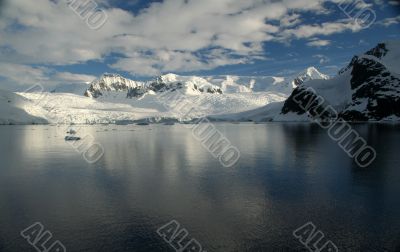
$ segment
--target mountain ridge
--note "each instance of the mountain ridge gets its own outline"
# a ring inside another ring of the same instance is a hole
[[[224,78],[213,76],[183,76],[171,73],[159,76],[149,81],[138,81],[125,78],[118,74],[105,73],[91,83],[84,94],[87,97],[98,98],[111,92],[127,92],[126,98],[136,98],[141,97],[147,94],[153,94],[159,92],[180,90],[189,95],[197,95],[205,93],[215,94],[232,93],[264,92],[271,91],[279,92],[288,94],[297,86],[309,80],[318,79],[329,79],[329,76],[322,74],[314,67],[310,67],[292,77],[258,76],[245,76],[225,75]]]
[[[325,99],[328,105],[333,105],[339,114],[339,117],[347,121],[378,121],[393,117],[400,117],[400,76],[398,72],[398,64],[395,59],[400,59],[400,42],[387,42],[380,43],[375,47],[360,55],[354,56],[348,65],[339,71],[338,75],[333,78],[332,82],[326,81],[311,81],[307,82],[295,89],[291,95],[285,102],[282,109],[281,114],[285,114],[294,113],[301,116],[307,113],[299,105],[294,102],[294,97],[301,95],[300,99],[308,100],[306,96],[313,97],[320,95]],[[309,88],[313,88],[316,92],[315,94],[305,91]],[[322,85],[326,89],[331,89],[328,95],[321,87]],[[335,93],[343,95],[341,97],[331,97]],[[343,99],[342,103],[334,102]]]
[[[400,121],[400,113],[400,42],[385,42],[359,55],[354,56],[347,65],[342,68],[337,75],[331,78],[320,73],[316,68],[310,67],[292,77],[247,77],[230,75],[209,77],[185,76],[170,74],[159,76],[149,81],[136,81],[127,79],[117,74],[105,74],[91,83],[85,92],[87,96],[63,93],[17,93],[15,100],[22,101],[12,105],[7,100],[12,94],[0,92],[5,98],[0,118],[0,123],[17,122],[9,115],[16,109],[27,112],[26,118],[21,114],[20,122],[42,123],[46,120],[50,123],[76,123],[83,124],[133,122],[157,117],[156,122],[173,119],[179,122],[190,122],[197,118],[206,116],[215,120],[238,121],[313,121],[315,115],[309,114],[294,100],[307,101],[314,105],[316,97],[322,97],[325,104],[331,106],[337,111],[338,117],[348,121]],[[195,112],[182,118],[178,107],[173,106],[181,100],[185,100],[189,106],[194,108]],[[337,118],[324,118],[332,121]]]

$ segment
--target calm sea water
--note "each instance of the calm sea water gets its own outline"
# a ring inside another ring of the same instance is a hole
[[[70,251],[174,251],[156,232],[158,228],[175,219],[208,251],[308,251],[291,233],[309,221],[313,223],[343,251],[400,251],[400,125],[354,125],[354,127],[377,151],[377,159],[369,168],[361,169],[315,124],[266,124],[217,124],[218,129],[241,151],[241,159],[235,167],[225,168],[195,140],[190,130],[181,125],[121,126],[87,126],[80,130],[80,135],[91,134],[104,148],[105,154],[97,164],[88,164],[64,139],[66,128],[54,126],[1,126],[0,132],[0,251],[37,251],[20,236],[21,231],[35,222],[40,222]]]

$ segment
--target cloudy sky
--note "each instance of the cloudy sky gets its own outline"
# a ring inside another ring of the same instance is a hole
[[[168,72],[201,75],[263,75],[286,76],[300,71],[309,66],[315,66],[325,73],[333,75],[351,59],[352,55],[361,53],[383,41],[400,39],[400,6],[397,1],[369,0],[359,1],[339,0],[167,0],[162,1],[136,0],[94,0],[99,8],[94,12],[85,12],[81,14],[72,8],[90,0],[0,0],[0,88],[17,90],[38,82],[50,86],[61,84],[88,82],[105,72],[116,72],[130,78],[142,79]]]

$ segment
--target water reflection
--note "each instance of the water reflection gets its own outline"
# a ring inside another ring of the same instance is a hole
[[[36,221],[40,221],[62,240],[69,251],[163,251],[169,247],[155,233],[156,228],[176,218],[209,251],[245,251],[282,249],[288,251],[295,251],[303,248],[292,236],[293,230],[311,220],[343,249],[356,250],[372,244],[394,250],[400,243],[395,237],[400,237],[399,170],[400,158],[397,153],[400,135],[398,126],[384,125],[354,125],[357,129],[378,152],[378,159],[368,170],[356,168],[354,163],[328,136],[326,132],[315,125],[299,124],[268,124],[264,125],[244,124],[218,124],[217,128],[242,152],[239,164],[233,168],[224,168],[193,137],[190,130],[181,125],[169,126],[158,125],[145,126],[87,126],[80,129],[80,134],[92,134],[105,150],[103,158],[95,165],[87,164],[79,154],[64,141],[65,128],[48,126],[0,127],[2,167],[0,171],[0,249],[7,251],[23,251],[29,248],[19,236],[19,231]]]

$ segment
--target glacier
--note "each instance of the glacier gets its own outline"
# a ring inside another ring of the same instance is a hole
[[[321,73],[314,67],[310,67],[296,75],[287,77],[263,76],[236,76],[232,75],[216,76],[182,76],[171,73],[159,76],[147,81],[131,80],[117,74],[106,73],[88,85],[60,86],[48,92],[23,92],[15,93],[0,89],[0,124],[109,124],[162,123],[191,122],[203,116],[216,121],[253,121],[257,122],[274,121],[312,121],[312,117],[293,103],[293,97],[308,88],[312,88],[340,113],[341,118],[350,121],[398,121],[400,117],[400,71],[398,61],[400,57],[400,41],[393,41],[379,44],[369,51],[354,57],[336,76],[330,77]],[[182,113],[182,107],[178,106],[183,100],[192,113]]]

